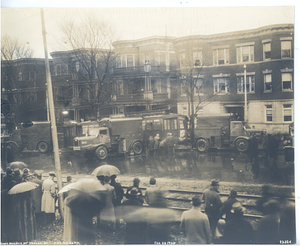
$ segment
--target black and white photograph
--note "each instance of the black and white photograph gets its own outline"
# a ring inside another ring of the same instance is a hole
[[[299,71],[296,65],[299,54],[296,3],[288,0],[278,5],[265,1],[253,5],[231,4],[200,5],[195,1],[155,3],[87,1],[51,1],[26,3],[4,0],[1,6],[1,244],[73,245],[178,244],[296,244],[296,219],[297,177],[294,125],[295,121]]]

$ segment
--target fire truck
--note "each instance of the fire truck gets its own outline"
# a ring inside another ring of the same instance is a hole
[[[231,114],[224,114],[226,115],[210,116],[198,116],[196,119],[196,124],[194,134],[195,142],[195,146],[199,152],[206,152],[208,149],[213,148],[221,149],[224,148],[236,148],[240,152],[245,152],[249,149],[250,145],[250,140],[251,136],[255,136],[257,139],[259,144],[261,144],[263,135],[265,134],[263,130],[253,129],[249,126],[247,122],[240,121],[236,121],[232,120]]]
[[[13,131],[9,134],[9,138],[7,138],[5,142],[6,146],[10,146],[14,152],[21,152],[25,147],[29,150],[37,150],[42,153],[47,152],[52,144],[50,122],[46,121],[40,121],[42,122],[34,121],[27,121],[17,125]]]
[[[115,117],[111,116],[113,117],[104,118],[97,122],[91,122],[85,125],[82,122],[82,136],[74,137],[74,143],[73,150],[78,151],[84,151],[95,155],[98,159],[103,160],[108,157],[109,152],[126,153],[133,151],[134,154],[138,155],[142,153],[143,149],[143,144],[142,117]]]
[[[117,115],[104,118],[97,122],[85,122],[77,124],[77,129],[69,130],[77,134],[81,131],[81,135],[74,138],[73,150],[78,151],[84,151],[88,154],[95,155],[98,159],[103,160],[107,158],[110,152],[127,154],[132,153],[135,155],[141,155],[146,146],[150,135],[154,137],[156,134],[160,134],[160,139],[166,138],[168,132],[172,133],[175,143],[182,143],[186,140],[188,132],[187,129],[187,117],[175,114],[161,115],[144,115],[140,114],[140,116],[123,116]]]

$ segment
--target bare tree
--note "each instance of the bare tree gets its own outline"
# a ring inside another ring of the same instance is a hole
[[[33,58],[34,50],[30,47],[24,44],[20,43],[18,39],[6,35],[2,38],[1,43],[1,66],[2,96],[2,100],[6,100],[5,104],[9,102],[10,112],[16,112],[18,108],[35,96],[38,89],[34,78],[39,68],[35,66]],[[30,63],[30,66],[24,65]]]
[[[108,107],[111,99],[111,69],[115,62],[116,57],[112,49],[112,43],[116,36],[113,28],[107,23],[98,19],[93,15],[87,15],[81,23],[76,23],[75,20],[64,21],[60,23],[60,28],[63,34],[63,39],[59,41],[64,50],[69,50],[69,55],[63,58],[63,62],[67,64],[69,69],[71,69],[74,78],[78,83],[78,92],[76,96],[85,102],[90,106],[90,113],[97,118],[97,113],[100,109]]]
[[[177,70],[177,74],[180,81],[180,94],[187,99],[187,113],[190,120],[191,138],[191,142],[193,146],[194,143],[194,129],[195,125],[194,123],[194,119],[198,111],[202,109],[202,105],[204,100],[202,100],[204,85],[202,70],[202,49],[200,45],[198,40],[192,38],[181,42],[175,46],[175,50],[179,69]]]

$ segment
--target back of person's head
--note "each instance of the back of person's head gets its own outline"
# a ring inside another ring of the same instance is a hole
[[[15,170],[14,168],[14,175],[16,176],[20,175],[20,171],[17,167]]]
[[[233,190],[230,191],[230,196],[232,197],[236,197],[237,195],[237,191],[233,189]]]
[[[109,176],[105,176],[104,178],[104,182],[107,183],[109,183],[110,179],[110,177]]]
[[[232,205],[231,213],[237,216],[242,216],[245,210],[245,209],[240,202],[237,202]]]
[[[110,177],[111,181],[115,181],[116,177],[116,175],[113,175]]]
[[[97,176],[97,179],[102,182],[104,182],[104,175],[101,175]]]
[[[156,183],[156,179],[155,178],[151,178],[150,181],[150,185],[155,185]]]
[[[192,199],[192,205],[196,207],[199,207],[201,204],[201,200],[199,196],[194,196]]]
[[[72,180],[72,176],[67,176],[67,182],[71,182]]]
[[[133,180],[133,184],[134,186],[138,186],[140,182],[140,179],[138,178],[134,178]]]

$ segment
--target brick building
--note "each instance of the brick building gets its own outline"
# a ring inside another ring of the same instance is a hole
[[[194,101],[194,113],[207,115],[214,114],[233,113],[242,120],[244,119],[244,65],[246,65],[246,79],[248,115],[248,122],[252,127],[266,129],[270,132],[288,132],[288,127],[290,123],[294,121],[293,109],[294,105],[294,84],[293,79],[294,57],[294,25],[290,24],[277,25],[267,26],[255,29],[211,35],[201,35],[182,37],[174,39],[174,44],[176,55],[180,62],[180,70],[185,70],[184,61],[190,57],[193,57],[194,68],[201,67],[199,74],[194,73],[196,87]],[[177,99],[177,108],[179,114],[188,114],[188,106],[187,97],[184,93],[179,91]],[[186,48],[187,41],[191,47]]]

